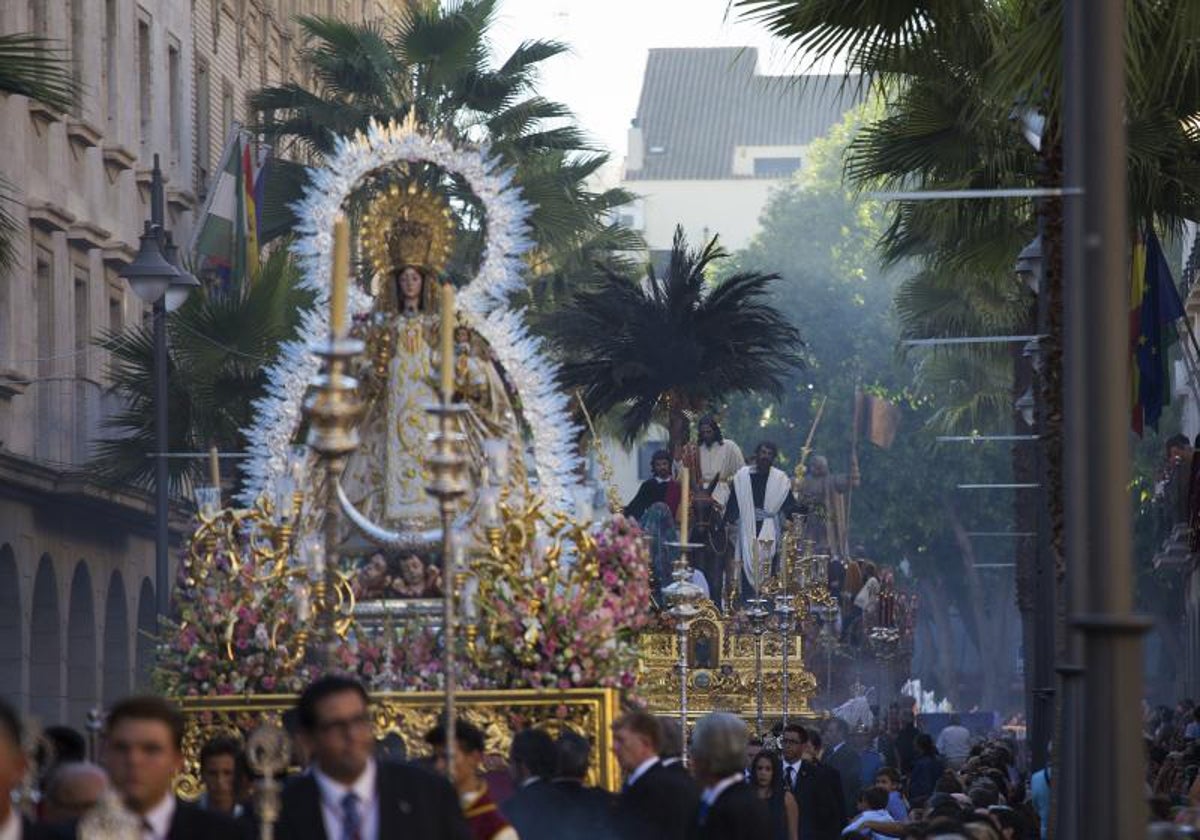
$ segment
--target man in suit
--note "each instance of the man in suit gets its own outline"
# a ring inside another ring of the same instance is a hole
[[[683,774],[666,769],[660,760],[661,732],[658,720],[647,712],[636,710],[622,715],[613,725],[613,752],[626,778],[617,806],[622,836],[660,840],[686,840],[699,802],[699,793],[694,782]]]
[[[843,718],[833,718],[826,723],[825,732],[826,747],[822,756],[823,762],[837,771],[841,779],[845,815],[856,814],[861,784],[861,758],[848,741],[849,731],[849,724]]]
[[[311,773],[294,778],[284,791],[277,836],[295,840],[381,840],[394,837],[418,837],[433,840],[468,840],[469,834],[453,788],[446,780],[412,766],[376,762],[373,755],[375,743],[367,693],[359,682],[342,676],[327,676],[312,683],[303,692],[297,704],[298,735],[311,759]]]
[[[837,772],[815,760],[815,753],[809,731],[794,722],[785,728],[781,737],[783,752],[782,760],[784,785],[794,794],[800,810],[800,840],[838,840],[844,822],[843,799]]]
[[[510,746],[509,761],[516,790],[500,809],[522,840],[553,840],[561,835],[559,828],[559,791],[552,783],[556,769],[557,759],[554,740],[544,730],[529,728],[516,733]]]
[[[555,741],[556,773],[552,783],[558,793],[558,828],[556,836],[565,840],[614,840],[618,837],[614,817],[614,796],[605,790],[587,785],[586,781],[590,768],[591,746],[587,738],[570,729],[564,729]]]
[[[742,766],[748,735],[744,722],[733,714],[710,713],[696,723],[692,740],[691,762],[693,774],[703,789],[696,819],[698,840],[760,840],[771,836],[771,827],[765,802],[759,798],[752,786],[744,781]]]
[[[226,840],[242,837],[242,829],[229,817],[211,812],[176,798],[173,788],[174,777],[183,769],[182,747],[185,725],[184,720],[177,708],[164,699],[154,696],[133,696],[117,702],[109,711],[103,734],[103,762],[113,788],[142,826],[142,840]]]

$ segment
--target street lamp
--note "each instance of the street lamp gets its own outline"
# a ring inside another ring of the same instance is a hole
[[[155,441],[155,555],[156,612],[160,619],[168,613],[170,588],[169,563],[167,437],[167,349],[165,323],[166,312],[178,307],[199,283],[193,276],[176,268],[172,263],[176,251],[171,240],[170,233],[164,229],[164,189],[158,154],[155,154],[151,181],[151,219],[145,223],[137,256],[121,273],[137,297],[153,306]]]
[[[200,286],[198,279],[179,264],[178,248],[170,231],[164,231],[165,244],[163,250],[165,260],[177,270],[177,275],[169,284],[165,293],[165,308],[167,312],[173,312],[183,305],[192,292]]]
[[[1040,234],[1027,244],[1019,254],[1014,269],[1017,276],[1035,295],[1039,293],[1042,262],[1042,238]]]

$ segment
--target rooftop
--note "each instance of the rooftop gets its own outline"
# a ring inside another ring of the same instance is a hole
[[[844,77],[819,75],[771,76],[757,74],[758,54],[756,48],[672,48],[650,49],[635,124],[643,130],[644,167],[626,173],[626,180],[731,179],[734,150],[740,146],[801,146],[826,133],[859,98],[853,86],[843,86]]]

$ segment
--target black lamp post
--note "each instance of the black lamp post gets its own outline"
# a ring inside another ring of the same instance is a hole
[[[163,183],[158,154],[154,158],[151,186],[151,219],[145,223],[137,257],[120,273],[141,300],[153,304],[155,439],[155,474],[156,560],[155,564],[156,612],[160,618],[168,613],[170,588],[169,565],[167,435],[167,353],[165,323],[165,313],[181,304],[198,284],[197,279],[173,265],[164,254],[164,250],[173,256],[175,250],[168,232],[164,228]]]

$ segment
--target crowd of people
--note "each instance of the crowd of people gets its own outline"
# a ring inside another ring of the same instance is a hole
[[[447,730],[439,724],[426,734],[430,755],[410,761],[399,738],[376,740],[369,696],[360,683],[333,675],[310,684],[286,719],[294,735],[293,774],[285,783],[275,836],[283,840],[375,840],[404,837],[464,840],[720,840],[833,840],[840,837],[965,838],[988,840],[1037,838],[1049,804],[1028,798],[1011,742],[976,740],[955,720],[935,739],[919,730],[911,713],[874,732],[853,732],[844,720],[833,717],[819,726],[779,725],[762,740],[751,738],[742,719],[717,712],[698,720],[692,729],[686,767],[678,725],[641,710],[628,711],[613,724],[612,751],[625,779],[619,794],[589,785],[593,744],[565,726],[556,736],[534,727],[515,734],[505,762],[487,754],[484,732],[460,719],[454,728],[453,773],[447,774]],[[178,710],[163,698],[140,695],[116,703],[105,718],[97,764],[89,763],[82,736],[59,727],[45,733],[55,747],[38,768],[35,796],[28,796],[22,722],[12,706],[0,702],[0,839],[88,838],[88,819],[101,802],[120,802],[141,826],[141,840],[234,840],[259,836],[254,783],[239,739],[220,736],[203,745],[199,757],[203,793],[195,803],[177,798],[174,783],[183,766],[184,721]],[[1172,778],[1168,765],[1189,763],[1166,756],[1159,761],[1158,778]],[[1189,731],[1200,735],[1200,716]]]

